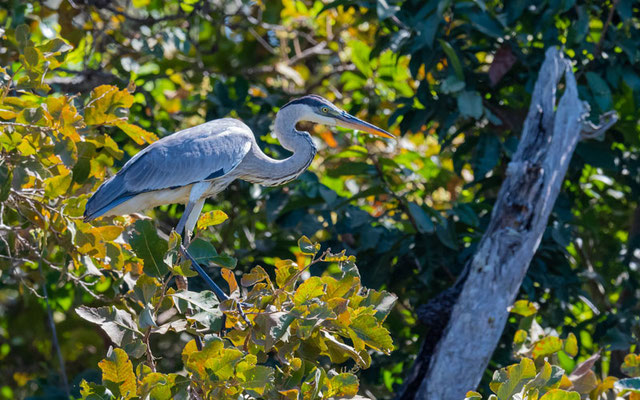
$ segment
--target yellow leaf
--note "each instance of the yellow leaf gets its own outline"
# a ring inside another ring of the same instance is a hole
[[[298,389],[292,389],[288,390],[282,390],[278,392],[287,400],[297,400],[300,398],[300,394]]]
[[[220,210],[215,210],[202,214],[199,218],[197,224],[197,229],[203,229],[212,226],[218,225],[227,220],[228,218],[227,214]]]
[[[116,348],[108,355],[107,359],[100,361],[98,365],[102,371],[102,377],[103,381],[109,381],[118,385],[120,394],[125,400],[136,396],[136,378],[134,374],[132,364],[124,350]]]
[[[552,389],[539,399],[542,400],[580,400],[581,398],[579,393],[573,391],[569,392],[563,390],[557,389]]]
[[[65,169],[60,175],[57,175],[47,179],[44,181],[45,191],[45,197],[52,198],[60,197],[61,195],[65,194],[71,183],[72,179],[71,171]]]
[[[577,339],[575,335],[571,332],[568,336],[566,340],[564,342],[564,351],[569,355],[572,357],[576,356],[578,352]]]
[[[123,227],[119,226],[103,226],[101,227],[96,227],[92,229],[92,233],[99,235],[104,241],[111,241],[116,239],[123,232]]]
[[[218,357],[224,346],[222,340],[218,339],[214,339],[207,343],[202,350],[198,351],[195,340],[192,340],[186,344],[181,356],[186,369],[198,375],[202,380],[208,376],[205,372],[205,363],[210,359]]]
[[[626,355],[623,363],[621,367],[621,371],[627,375],[631,377],[636,377],[640,376],[640,356],[632,353]]]
[[[536,303],[533,303],[526,300],[519,300],[514,303],[514,305],[508,309],[512,313],[518,314],[525,317],[533,315],[537,313],[538,307]]]
[[[6,120],[10,120],[16,118],[17,115],[18,114],[13,111],[2,109],[0,109],[0,119]]]
[[[320,277],[315,276],[308,279],[299,286],[296,291],[294,295],[294,305],[301,305],[313,299],[321,296],[324,294],[326,286],[325,285]]]
[[[221,270],[221,274],[223,278],[228,283],[230,291],[231,294],[237,290],[238,290],[238,286],[234,273],[230,270],[226,268],[222,268]]]
[[[524,343],[527,337],[527,332],[524,330],[520,329],[515,333],[513,341],[514,344],[519,344]]]
[[[113,124],[126,118],[126,111],[132,106],[135,97],[126,90],[119,90],[117,87],[109,85],[101,85],[92,91],[89,101],[85,107],[85,122],[90,125]]]
[[[154,142],[159,139],[155,134],[144,129],[136,125],[131,124],[127,122],[122,121],[118,121],[114,124],[121,129],[133,140],[139,145],[146,143],[150,144]]]
[[[557,337],[553,336],[549,336],[544,338],[536,343],[532,352],[532,357],[535,359],[553,354],[561,350],[562,350],[562,340]]]
[[[465,396],[465,400],[482,400],[482,396],[477,392],[473,391],[468,391]]]
[[[298,271],[298,267],[293,261],[289,260],[279,260],[275,262],[276,272],[276,282],[279,288],[283,288],[289,281]]]

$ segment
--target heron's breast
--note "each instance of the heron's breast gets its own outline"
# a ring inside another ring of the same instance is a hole
[[[128,200],[120,204],[108,211],[105,215],[124,215],[139,212],[156,207],[161,205],[179,203],[187,203],[192,184],[186,186],[170,189],[164,189],[140,193]]]

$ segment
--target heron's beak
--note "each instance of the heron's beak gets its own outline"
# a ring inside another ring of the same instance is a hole
[[[345,112],[340,115],[335,117],[337,121],[337,125],[347,128],[363,131],[368,133],[386,138],[395,139],[396,137],[390,133],[369,123],[364,121]]]

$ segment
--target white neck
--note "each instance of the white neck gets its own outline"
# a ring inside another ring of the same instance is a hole
[[[256,143],[244,161],[242,179],[268,186],[277,186],[295,179],[308,168],[315,156],[317,150],[308,132],[295,130],[297,122],[308,119],[308,107],[301,105],[291,105],[282,109],[277,113],[274,125],[274,131],[281,145],[286,149],[293,152],[291,156],[283,160],[276,160],[263,153]]]

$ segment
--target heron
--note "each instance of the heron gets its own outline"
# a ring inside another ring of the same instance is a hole
[[[131,158],[116,174],[104,182],[89,199],[86,205],[84,216],[86,222],[100,217],[131,214],[162,205],[177,203],[185,204],[185,209],[175,229],[184,239],[179,249],[222,302],[229,298],[187,251],[188,244],[206,199],[215,196],[237,179],[268,186],[282,185],[295,179],[309,167],[317,152],[317,148],[308,132],[296,130],[296,123],[304,121],[331,126],[340,126],[365,132],[385,138],[395,138],[391,133],[349,114],[319,95],[307,95],[287,103],[277,112],[274,123],[274,132],[282,147],[293,153],[287,159],[274,159],[265,154],[258,145],[251,129],[241,121],[230,118],[217,119],[169,135],[151,144]]]

